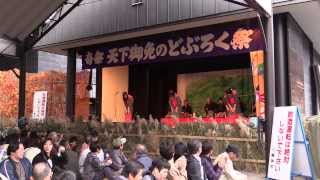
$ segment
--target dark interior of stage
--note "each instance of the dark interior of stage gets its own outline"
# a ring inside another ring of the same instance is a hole
[[[250,68],[250,56],[249,52],[244,54],[225,56],[212,57],[207,59],[201,59],[183,60],[171,62],[166,62],[146,64],[132,65],[129,66],[129,92],[135,97],[134,108],[135,115],[140,115],[140,117],[147,117],[150,113],[155,118],[162,118],[167,114],[169,106],[168,103],[168,93],[170,89],[176,91],[177,87],[177,78],[178,74],[202,72],[215,71],[246,68]]]

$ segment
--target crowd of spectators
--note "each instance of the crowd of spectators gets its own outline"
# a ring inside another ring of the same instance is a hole
[[[74,180],[78,179],[87,180],[168,180],[217,180],[221,179],[242,180],[248,179],[247,177],[233,168],[233,161],[239,157],[239,148],[233,145],[228,145],[225,152],[223,152],[215,158],[213,156],[213,143],[208,141],[193,140],[187,143],[183,142],[173,143],[169,141],[164,141],[159,144],[159,156],[150,155],[145,145],[137,143],[129,159],[123,150],[127,140],[121,136],[112,140],[112,149],[107,149],[103,148],[103,144],[108,144],[108,142],[102,142],[98,137],[98,133],[94,132],[84,138],[83,143],[76,137],[65,138],[63,135],[55,132],[45,133],[38,133],[34,131],[23,131],[20,133],[14,133],[0,140],[0,178],[14,180],[48,180],[52,179],[63,180]]]

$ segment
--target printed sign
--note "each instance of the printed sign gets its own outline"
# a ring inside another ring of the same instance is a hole
[[[128,40],[106,44],[82,48],[78,53],[82,56],[83,69],[95,68],[99,66],[105,67],[112,66],[134,64],[149,63],[163,61],[180,60],[184,60],[192,58],[203,58],[222,55],[245,53],[256,50],[264,50],[264,45],[259,27],[257,24],[256,20],[247,20],[227,24],[217,25],[181,31],[167,33],[146,37]]]
[[[300,114],[296,106],[285,106],[283,107],[276,107],[274,111],[273,123],[271,144],[270,149],[269,161],[268,174],[268,178],[274,179],[281,180],[291,179],[292,176],[298,175],[306,177],[313,177],[312,168],[312,163],[310,159],[310,153],[304,132]]]
[[[46,118],[46,114],[47,98],[47,91],[37,91],[34,93],[33,104],[33,108],[32,119],[44,120]]]

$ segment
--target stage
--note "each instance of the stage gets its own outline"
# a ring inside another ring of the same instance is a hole
[[[211,117],[205,117],[201,118],[193,117],[186,117],[180,118],[166,117],[161,119],[161,124],[167,125],[169,127],[173,128],[175,127],[177,123],[194,123],[198,122],[207,123],[228,124],[234,125],[237,124],[237,121],[236,121],[239,117],[238,113],[234,115],[231,115],[227,117],[215,117],[217,118]]]

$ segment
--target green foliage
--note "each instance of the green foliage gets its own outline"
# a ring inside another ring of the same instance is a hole
[[[187,97],[195,112],[199,115],[204,115],[204,110],[203,108],[206,102],[208,97],[211,97],[215,101],[217,101],[219,97],[223,97],[225,90],[232,87],[237,89],[240,99],[241,97],[241,102],[245,105],[244,114],[252,114],[252,106],[254,102],[254,92],[253,87],[252,80],[248,74],[240,76],[228,76],[214,77],[194,82],[187,87]]]

